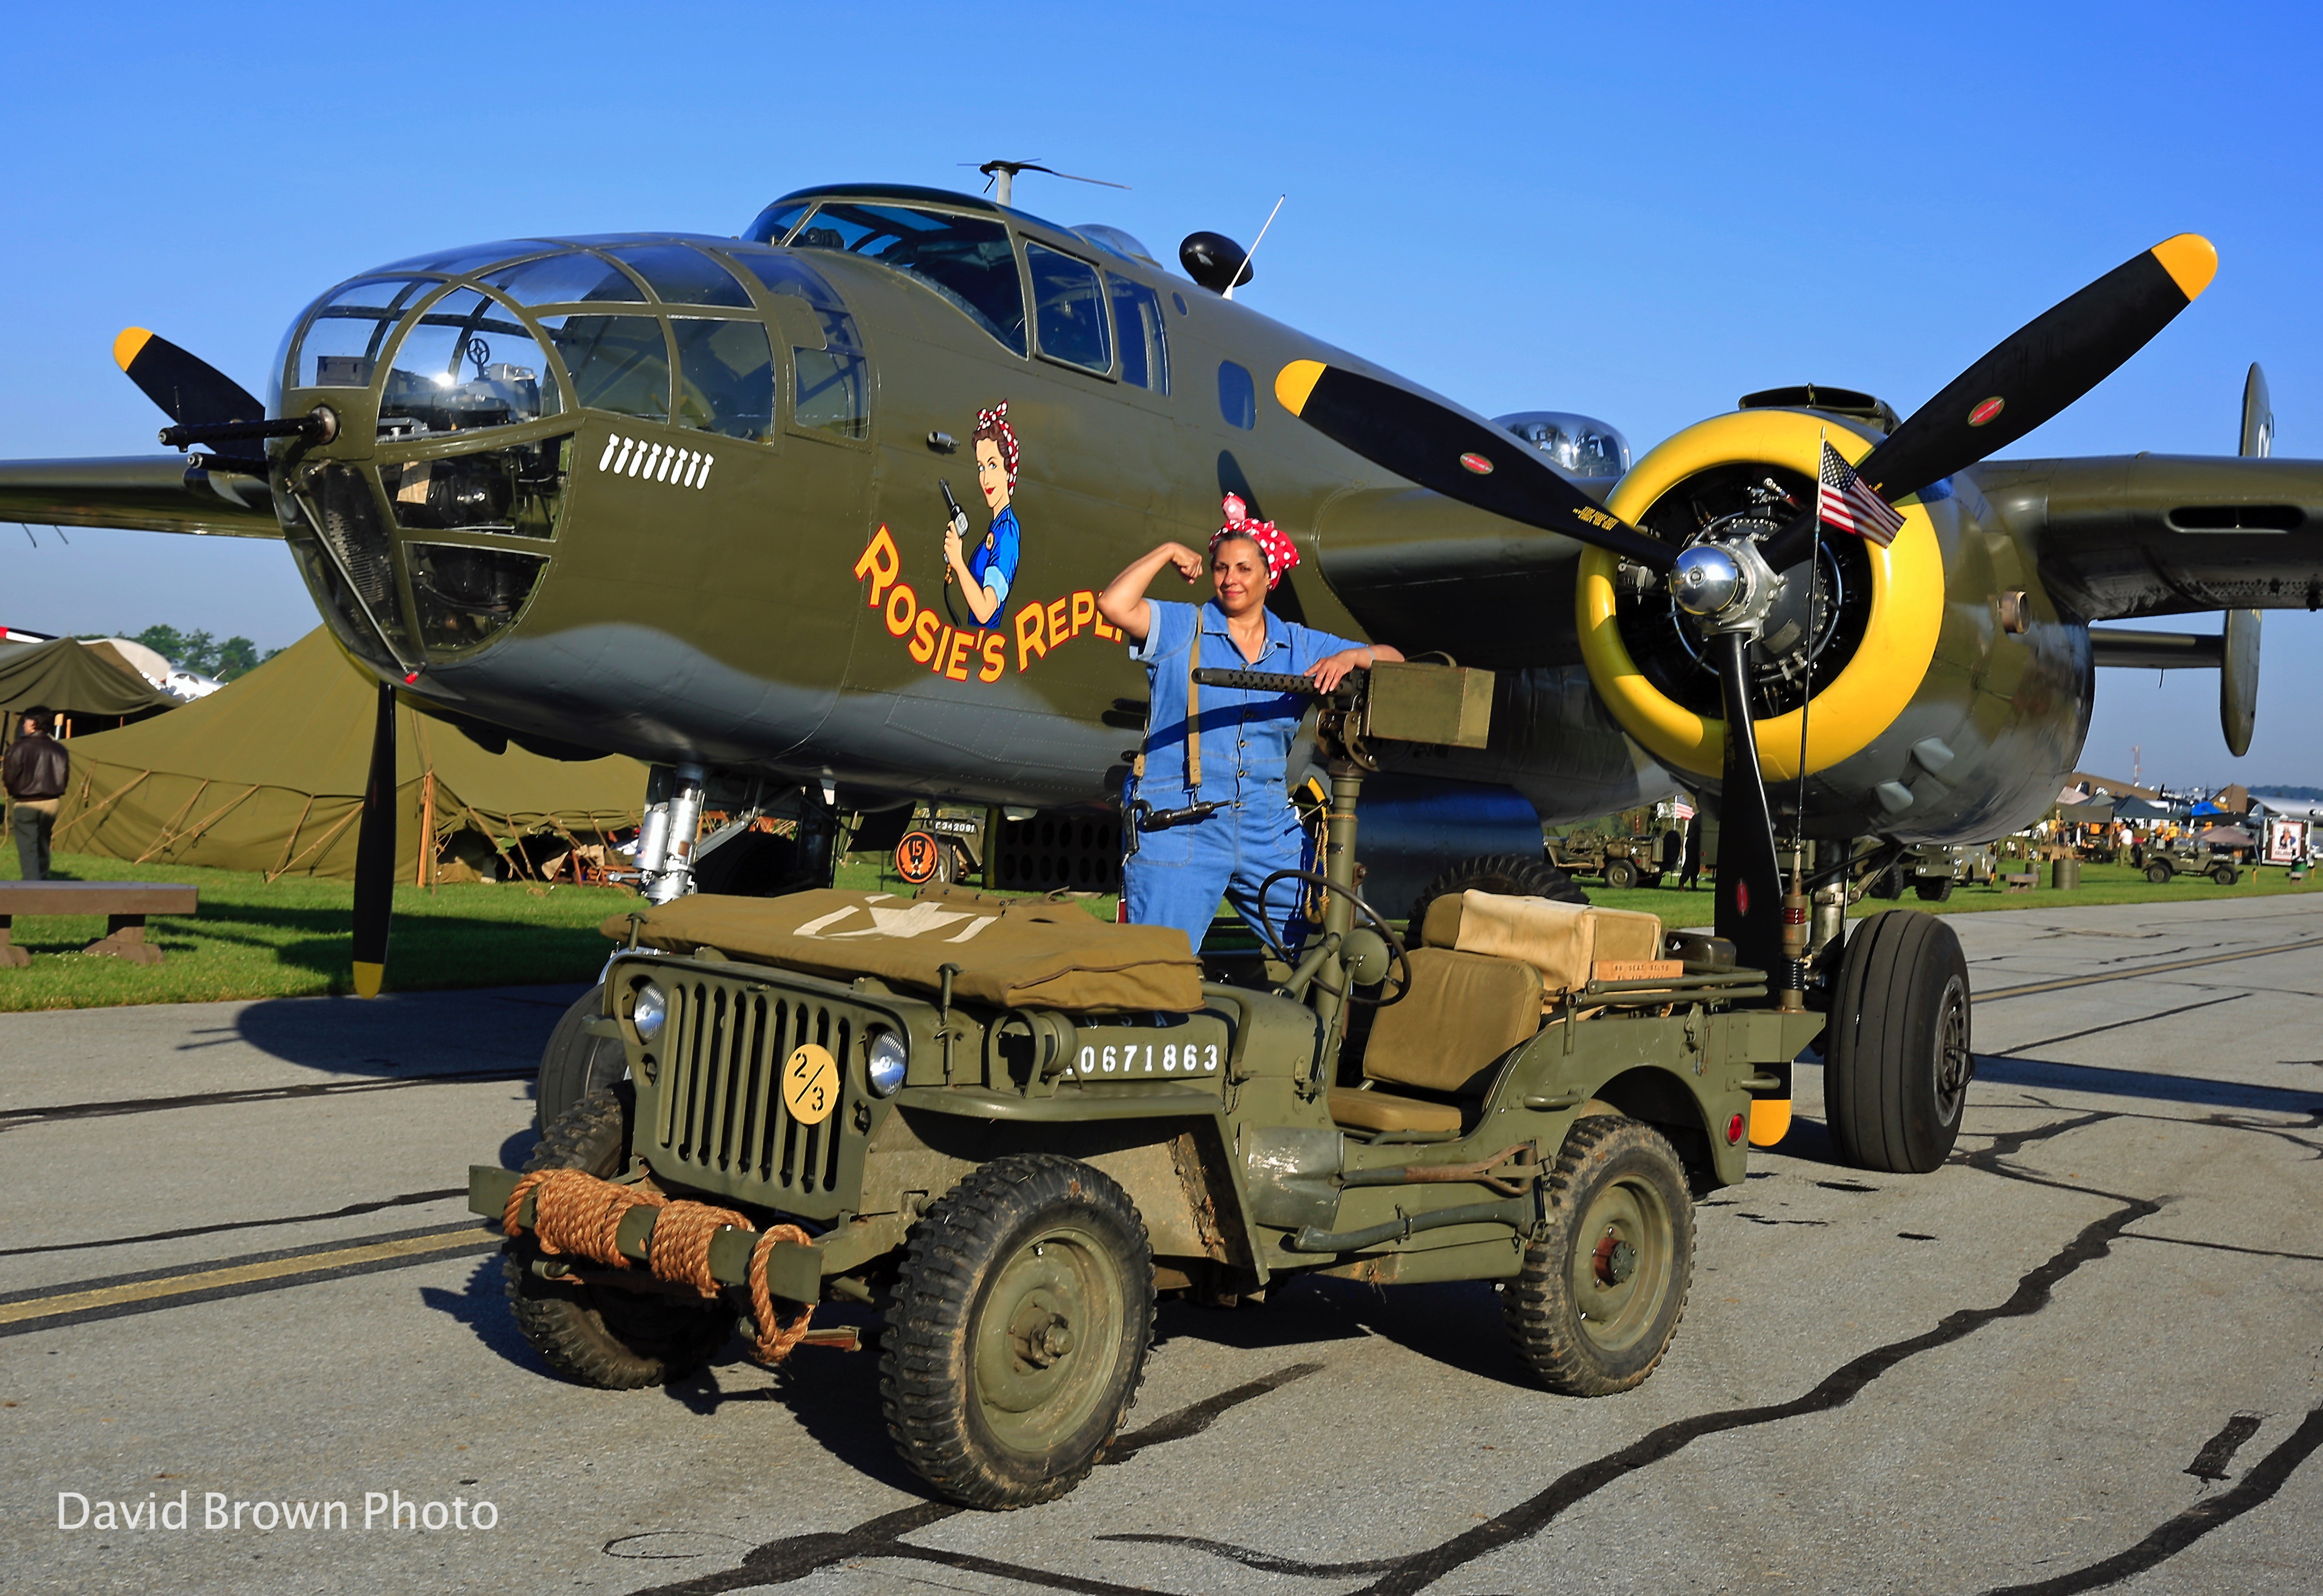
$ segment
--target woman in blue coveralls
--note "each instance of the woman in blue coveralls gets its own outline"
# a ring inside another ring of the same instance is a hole
[[[1143,593],[1164,566],[1173,566],[1189,584],[1198,578],[1205,561],[1184,544],[1165,543],[1127,566],[1097,600],[1100,614],[1127,635],[1151,681],[1151,707],[1141,768],[1131,796],[1164,813],[1209,803],[1220,807],[1201,818],[1142,831],[1125,867],[1125,896],[1131,922],[1178,926],[1198,950],[1223,897],[1256,930],[1258,887],[1269,874],[1301,867],[1305,839],[1285,784],[1289,752],[1307,703],[1305,697],[1205,687],[1197,689],[1198,739],[1189,744],[1188,708],[1190,672],[1195,666],[1308,675],[1327,693],[1353,670],[1403,657],[1391,647],[1356,642],[1282,620],[1265,610],[1266,595],[1298,561],[1297,548],[1269,522],[1248,520],[1238,497],[1225,499],[1226,525],[1211,540],[1208,565],[1216,597],[1202,605],[1147,600]],[[1278,884],[1265,905],[1278,938],[1283,938],[1301,892],[1289,882]]]

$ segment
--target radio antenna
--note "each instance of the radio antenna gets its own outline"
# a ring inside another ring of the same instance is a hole
[[[1244,271],[1247,270],[1249,261],[1253,259],[1287,197],[1287,194],[1280,196],[1250,250],[1244,255]],[[1224,298],[1232,300],[1235,284],[1230,283],[1222,295]],[[1242,272],[1238,271],[1235,276],[1240,279]]]

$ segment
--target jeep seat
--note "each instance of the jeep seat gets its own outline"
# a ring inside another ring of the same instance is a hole
[[[1328,1100],[1333,1121],[1345,1129],[1377,1132],[1458,1132],[1463,1121],[1456,1096],[1474,1095],[1484,1083],[1478,1078],[1511,1049],[1535,1034],[1541,1025],[1543,986],[1538,972],[1526,962],[1435,947],[1409,949],[1411,986],[1406,997],[1378,1011],[1365,1054],[1365,1081],[1408,1086],[1430,1095],[1415,1096],[1366,1088],[1333,1088]]]

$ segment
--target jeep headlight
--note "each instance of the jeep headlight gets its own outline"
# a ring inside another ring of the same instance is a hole
[[[867,1077],[871,1091],[882,1097],[892,1096],[904,1082],[909,1052],[904,1039],[894,1031],[879,1027],[869,1033],[867,1052]]]
[[[656,983],[647,980],[637,988],[630,1018],[633,1028],[642,1042],[651,1043],[663,1028],[667,1019],[666,995]]]

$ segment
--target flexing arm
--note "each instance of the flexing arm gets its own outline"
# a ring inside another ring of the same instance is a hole
[[[1164,565],[1174,565],[1188,582],[1195,582],[1205,568],[1202,557],[1186,546],[1173,541],[1162,544],[1126,566],[1097,598],[1097,610],[1108,623],[1120,628],[1132,641],[1142,644],[1151,630],[1151,609],[1144,593]]]

